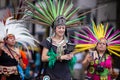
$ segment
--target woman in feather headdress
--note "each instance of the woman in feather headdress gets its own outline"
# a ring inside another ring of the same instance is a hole
[[[23,73],[18,71],[22,71],[20,67],[21,66],[24,70],[26,67],[26,63],[25,65],[22,59],[23,56],[19,53],[23,52],[20,50],[19,44],[20,44],[26,48],[27,50],[29,45],[30,46],[32,47],[36,46],[35,42],[38,41],[33,38],[33,37],[25,27],[26,26],[22,23],[20,23],[24,20],[20,20],[14,19],[13,17],[9,17],[5,19],[3,20],[5,21],[1,21],[0,24],[0,80],[24,80],[24,75],[22,74]],[[25,59],[25,56],[24,57]]]
[[[62,0],[64,1],[58,0],[43,0],[42,2],[39,0],[38,1],[35,6],[34,4],[33,4],[28,1],[25,2],[28,4],[28,10],[25,14],[32,17],[31,21],[47,27],[49,27],[51,28],[51,32],[50,36],[41,42],[41,46],[43,47],[42,54],[42,61],[48,63],[45,67],[45,73],[43,78],[45,79],[56,80],[71,80],[71,77],[70,68],[72,69],[74,62],[75,64],[75,59],[72,53],[70,52],[72,52],[74,48],[74,44],[72,44],[68,38],[66,31],[67,31],[67,27],[69,27],[74,26],[80,22],[80,20],[84,18],[86,16],[80,17],[73,17],[73,15],[75,15],[79,9],[80,8],[73,9],[73,5],[72,2],[68,2],[71,0]]]
[[[74,37],[76,41],[77,42],[78,42],[76,46],[76,50],[80,51],[89,50],[90,50],[90,51],[90,54],[87,55],[83,62],[84,67],[85,66],[88,66],[87,71],[87,78],[90,80],[112,80],[112,71],[113,73],[112,64],[112,58],[110,54],[113,54],[117,56],[120,56],[116,51],[120,51],[119,48],[120,48],[120,44],[119,40],[120,36],[120,32],[119,30],[115,31],[115,27],[108,26],[108,24],[105,26],[101,24],[97,26],[96,26],[94,22],[92,20],[92,26],[86,26],[83,28],[78,32],[76,32],[76,35],[78,36],[74,36]],[[91,50],[95,50],[93,51],[91,51]]]

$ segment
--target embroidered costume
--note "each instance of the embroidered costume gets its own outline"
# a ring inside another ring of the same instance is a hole
[[[47,54],[47,56],[49,56],[48,60],[48,64],[46,70],[45,69],[45,74],[48,74],[50,76],[50,80],[71,80],[71,77],[70,68],[72,69],[75,62],[75,57],[74,57],[70,60],[65,60],[61,61],[60,58],[61,55],[64,55],[64,53],[68,53],[68,54],[73,51],[74,44],[73,46],[72,42],[71,44],[67,38],[67,32],[66,34],[67,28],[65,32],[64,39],[59,43],[56,44],[58,45],[53,45],[54,43],[54,41],[51,41],[51,39],[55,34],[55,32],[52,32],[55,30],[56,26],[63,25],[67,27],[76,26],[76,24],[80,23],[80,19],[81,20],[86,17],[85,16],[81,17],[73,17],[73,15],[75,15],[79,9],[80,8],[73,9],[73,5],[71,1],[70,3],[69,0],[62,0],[64,1],[56,0],[45,0],[41,2],[42,1],[38,0],[36,4],[35,5],[32,3],[28,1],[26,1],[28,9],[29,10],[25,12],[26,14],[27,15],[33,17],[33,19],[29,19],[33,22],[47,27],[50,27],[50,34],[48,38],[42,42],[41,43],[42,47],[44,47],[48,49],[49,50]],[[68,48],[69,47],[71,48]]]
[[[69,61],[65,60],[63,61],[57,60],[57,57],[59,53],[57,53],[57,46],[53,45],[51,42],[50,36],[49,38],[48,38],[41,43],[42,46],[48,48],[50,50],[48,53],[49,57],[50,56],[48,64],[48,66],[45,71],[45,75],[49,75],[51,80],[57,80],[55,79],[60,80],[71,80],[71,75],[69,67],[71,67],[67,65],[69,65]],[[66,46],[63,46],[64,49],[62,49],[63,52]],[[75,63],[74,61],[73,63]],[[51,51],[52,50],[52,53]]]
[[[101,59],[103,60],[99,60],[99,58],[97,58],[90,62],[88,69],[87,77],[90,78],[92,78],[92,80],[111,80],[111,78],[109,70],[110,69],[112,68],[112,59],[110,55],[106,55]],[[98,66],[102,67],[101,68],[101,70],[97,70]]]
[[[26,67],[27,63],[27,62],[24,63],[26,64],[22,64],[21,61],[21,57],[24,58],[24,61],[26,61],[26,59],[25,53],[22,52],[24,51],[19,50],[21,46],[21,45],[28,50],[28,46],[32,47],[33,49],[34,45],[36,47],[35,41],[36,42],[37,42],[25,27],[26,26],[22,23],[19,23],[23,21],[24,20],[16,20],[12,18],[14,17],[8,17],[5,21],[1,21],[0,24],[0,42],[1,46],[2,44],[4,45],[2,46],[1,47],[0,52],[1,56],[0,54],[0,79],[3,80],[4,77],[5,79],[6,80],[24,80],[24,75],[21,73],[23,73],[21,67],[24,68]],[[15,39],[17,44],[15,46],[15,50],[13,50],[9,48],[8,49],[7,43],[4,43],[8,38],[12,38],[13,37]],[[22,55],[23,55],[25,56],[23,57]],[[20,77],[21,75],[21,79]],[[15,54],[12,54],[13,53]]]

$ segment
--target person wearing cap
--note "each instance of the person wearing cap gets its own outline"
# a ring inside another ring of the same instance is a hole
[[[73,58],[73,54],[65,49],[69,48],[68,47],[67,44],[73,44],[67,39],[66,30],[66,26],[65,24],[66,20],[64,16],[58,16],[55,20],[52,26],[53,28],[53,33],[52,35],[41,42],[41,46],[43,46],[42,55],[42,61],[44,62],[48,62],[48,64],[45,71],[45,76],[49,76],[50,80],[71,80],[71,75],[69,67],[69,63]]]

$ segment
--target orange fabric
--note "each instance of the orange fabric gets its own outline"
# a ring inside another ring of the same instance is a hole
[[[27,69],[25,68],[27,67],[24,63],[22,67],[23,69]]]
[[[22,58],[23,64],[24,62],[23,67],[25,69],[27,67],[28,63],[27,55],[26,55],[25,51],[20,50],[20,53]]]

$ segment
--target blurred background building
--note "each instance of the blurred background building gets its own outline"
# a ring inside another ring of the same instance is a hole
[[[91,19],[92,19],[97,23],[107,23],[107,22],[112,25],[115,26],[117,27],[115,28],[120,28],[119,25],[120,27],[120,10],[119,6],[120,2],[119,0],[75,0],[74,1],[73,0],[74,4],[75,9],[76,7],[80,7],[80,9],[78,15],[82,14],[84,12],[87,17],[83,20],[81,25],[85,25],[90,23]],[[20,0],[0,0],[0,18],[4,18],[2,17],[6,14],[5,13],[6,8],[10,8],[12,11],[13,7],[13,2],[17,4],[14,6],[17,6],[19,1]],[[29,29],[34,36],[41,41],[42,39],[42,34],[44,34],[45,30],[46,29],[42,28],[42,26],[36,24],[28,23]],[[30,1],[34,1],[34,2],[38,0],[32,0]]]
[[[112,25],[116,27],[116,29],[120,29],[120,9],[119,4],[120,6],[120,0],[73,0],[74,4],[74,8],[79,7],[80,7],[80,9],[77,16],[81,15],[82,13],[86,13],[85,16],[86,14],[86,18],[84,19],[79,27],[83,26],[84,25],[89,25],[91,21],[92,18],[96,23],[110,23],[108,24]],[[27,23],[27,26],[29,26],[28,29],[30,30],[31,34],[35,36],[35,38],[39,40],[40,41],[41,41],[46,37],[47,33],[45,32],[46,30],[43,26],[35,24],[29,23]],[[3,18],[3,17],[5,14],[6,9],[9,8],[12,10],[13,10],[13,2],[16,3],[16,7],[19,3],[19,0],[0,0],[0,19]],[[120,69],[120,67],[119,62],[116,62],[120,60],[119,58],[113,55],[115,65],[114,66]],[[72,34],[73,33],[73,29],[69,29],[69,34]],[[32,0],[31,1],[35,2],[38,0]],[[120,78],[119,76],[117,80],[120,80]]]

